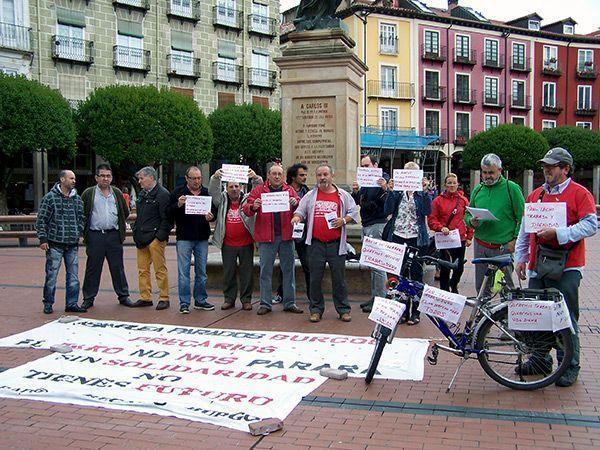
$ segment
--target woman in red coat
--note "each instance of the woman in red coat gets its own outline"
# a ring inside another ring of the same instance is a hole
[[[456,248],[441,250],[441,258],[453,261],[458,258],[459,262],[459,266],[457,270],[453,271],[452,277],[450,277],[450,270],[446,268],[440,268],[440,288],[450,292],[458,293],[457,287],[464,269],[464,259],[466,247],[470,246],[473,238],[473,229],[466,227],[463,218],[466,208],[469,204],[468,200],[462,193],[458,191],[458,180],[456,174],[450,173],[445,178],[444,186],[445,188],[444,192],[433,200],[431,214],[427,217],[429,228],[434,231],[448,235],[451,230],[458,229],[460,234],[461,246]]]

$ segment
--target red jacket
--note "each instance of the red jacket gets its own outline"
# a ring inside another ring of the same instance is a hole
[[[267,193],[271,192],[269,188],[270,184],[268,180],[266,182],[252,189],[248,196],[248,200],[243,207],[243,213],[249,217],[256,215],[254,234],[254,240],[257,242],[274,242],[274,232],[273,213],[263,213],[261,208],[255,212],[252,208],[256,199],[260,197],[262,193]],[[292,233],[293,229],[291,223],[292,218],[297,204],[288,211],[280,213],[281,221],[281,237],[283,241],[287,241],[292,240]],[[282,187],[282,191],[288,191],[290,198],[294,198],[300,201],[299,197],[295,190],[290,186],[284,183]]]
[[[432,209],[431,214],[427,217],[429,228],[434,231],[439,232],[446,224],[453,210],[456,208],[456,212],[452,220],[448,226],[449,230],[458,229],[460,233],[461,241],[472,240],[474,230],[471,228],[467,228],[463,220],[466,208],[469,204],[468,199],[460,192],[451,193],[445,191],[432,201]]]

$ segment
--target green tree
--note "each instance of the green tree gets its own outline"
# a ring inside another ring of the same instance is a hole
[[[229,105],[224,108],[213,111],[208,117],[215,141],[215,158],[235,163],[257,164],[281,157],[281,112],[271,110],[255,104],[244,104],[242,105]]]
[[[21,154],[39,151],[45,151],[51,154],[60,154],[65,160],[76,155],[76,133],[71,109],[66,99],[62,97],[60,93],[36,81],[32,81],[25,78],[6,75],[0,72],[0,214],[7,214],[7,188],[10,182],[16,161]]]
[[[88,148],[115,166],[129,163],[137,165],[154,165],[180,161],[188,164],[207,162],[212,158],[213,141],[211,129],[205,116],[192,99],[165,89],[159,90],[151,86],[111,86],[97,89],[78,107],[77,122],[79,144]]]
[[[479,169],[482,156],[488,153],[496,153],[501,159],[505,170],[515,173],[528,169],[533,169],[537,167],[537,162],[548,149],[548,143],[540,134],[525,126],[509,124],[504,124],[476,135],[468,141],[463,152],[463,161],[466,167],[472,169]]]
[[[571,126],[562,126],[557,128],[542,130],[542,134],[548,142],[550,148],[557,147],[562,147],[568,150],[573,156],[575,166],[578,168],[591,168],[595,165],[600,165],[600,132]]]

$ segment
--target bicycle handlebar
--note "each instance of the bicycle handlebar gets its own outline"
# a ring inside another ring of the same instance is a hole
[[[426,256],[421,256],[416,258],[417,260],[422,261],[429,261],[439,265],[439,266],[444,267],[450,270],[457,270],[459,266],[460,262],[458,258],[451,262],[446,260],[433,257],[425,255]]]

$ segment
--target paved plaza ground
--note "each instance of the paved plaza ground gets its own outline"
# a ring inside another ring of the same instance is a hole
[[[600,449],[600,248],[600,236],[588,240],[588,262],[581,289],[581,328],[582,366],[579,382],[571,388],[549,387],[541,391],[525,392],[511,390],[497,384],[486,376],[476,361],[465,363],[456,385],[448,395],[445,391],[458,360],[442,353],[437,366],[425,365],[425,376],[422,382],[375,380],[367,388],[363,379],[351,378],[344,381],[329,380],[303,400],[285,420],[284,429],[266,436],[255,437],[247,433],[171,417],[34,401],[0,399],[0,449],[53,449],[74,448],[97,449],[188,449],[236,448],[257,449],[401,449],[530,449]],[[93,309],[85,316],[91,318],[205,327],[329,333],[368,336],[373,326],[358,306],[366,297],[350,294],[353,318],[351,323],[340,323],[330,301],[322,323],[311,324],[307,315],[284,314],[279,305],[267,316],[256,316],[256,298],[253,312],[218,309],[223,299],[219,291],[210,291],[210,301],[218,305],[215,312],[192,311],[191,315],[178,315],[175,247],[171,244],[167,249],[172,299],[172,308],[163,312],[148,308],[130,309],[118,305],[112,292],[107,268],[103,273],[102,289]],[[43,315],[41,298],[44,275],[44,254],[36,247],[17,247],[8,239],[0,241],[0,337],[30,329],[59,318],[64,307],[64,288],[57,291],[55,314]],[[46,351],[0,348],[0,370],[11,368],[46,355]],[[426,320],[417,326],[400,328],[397,336],[439,339],[439,332]],[[137,299],[137,279],[134,246],[126,246],[125,261],[133,299]],[[474,271],[469,262],[459,290],[466,295],[474,295]],[[80,252],[80,278],[86,265],[83,248]],[[307,310],[304,294],[298,293],[298,304]],[[59,286],[64,286],[64,272],[62,268]],[[429,269],[426,281],[432,282],[433,273]]]

